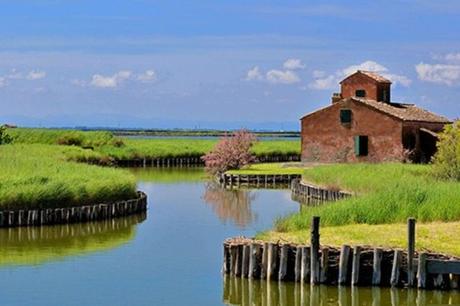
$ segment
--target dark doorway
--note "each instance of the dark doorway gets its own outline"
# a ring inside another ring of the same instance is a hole
[[[426,163],[430,162],[433,156],[436,152],[437,135],[433,132],[428,130],[422,129],[420,129],[420,162],[422,163]]]

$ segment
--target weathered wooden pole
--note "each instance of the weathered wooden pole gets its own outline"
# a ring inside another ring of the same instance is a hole
[[[302,283],[307,282],[309,281],[310,269],[310,248],[305,246],[303,246],[302,249],[302,253],[301,258],[302,256],[301,263],[301,281]]]
[[[346,245],[343,245],[341,249],[339,261],[339,266],[338,285],[342,285],[346,284],[347,280],[348,268],[349,256],[350,250],[350,246]]]
[[[320,217],[315,215],[312,219],[311,228],[311,257],[310,255],[311,263],[310,265],[311,269],[311,280],[310,278],[312,284],[320,284],[320,261],[319,257],[320,239],[319,229],[320,221]]]
[[[418,264],[417,279],[417,287],[422,289],[426,287],[426,280],[427,276],[426,265],[427,254],[425,253],[420,253],[419,256]]]
[[[415,226],[416,220],[413,218],[409,218],[407,223],[408,227],[408,257],[407,262],[408,286],[413,288],[414,284],[414,264],[415,242]]]
[[[392,269],[390,281],[391,286],[394,287],[398,285],[399,283],[400,273],[400,269],[402,257],[402,252],[399,250],[395,250],[394,255]]]
[[[360,264],[361,248],[360,246],[356,246],[353,248],[353,252],[352,271],[352,277],[351,284],[353,285],[357,285],[359,282],[359,270]]]
[[[375,286],[379,286],[381,282],[381,264],[383,252],[384,251],[380,248],[375,248],[373,254],[373,268],[372,285]]]

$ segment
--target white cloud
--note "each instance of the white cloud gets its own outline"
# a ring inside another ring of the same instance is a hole
[[[314,78],[321,78],[325,76],[326,74],[326,72],[321,70],[314,70],[312,74]]]
[[[313,89],[323,90],[328,89],[336,89],[340,81],[344,79],[345,77],[354,73],[358,70],[363,70],[375,72],[392,81],[395,85],[399,84],[406,87],[410,85],[412,81],[407,77],[403,75],[394,74],[389,72],[388,68],[372,60],[368,60],[358,65],[352,65],[337,71],[336,70],[336,74],[324,75],[321,70],[319,74],[317,70],[313,73],[314,81],[309,84],[309,87]]]
[[[138,75],[137,78],[139,81],[147,83],[148,82],[152,82],[156,81],[157,77],[155,71],[151,69],[150,70],[146,70],[146,71]]]
[[[339,80],[338,79],[335,75],[329,75],[329,76],[322,78],[315,79],[314,81],[309,84],[309,87],[313,89],[321,90],[332,89],[336,89],[338,85]]]
[[[444,57],[445,60],[449,62],[460,62],[460,53],[449,53],[451,54],[446,54]]]
[[[296,70],[305,68],[305,65],[300,61],[302,60],[298,59],[291,58],[289,59],[288,59],[284,62],[283,67],[288,70]]]
[[[18,70],[14,68],[13,70],[12,68],[9,74],[5,76],[5,78],[12,79],[22,79],[23,77],[22,73],[18,71]]]
[[[248,71],[246,76],[245,80],[249,81],[256,80],[262,80],[263,78],[263,77],[258,66],[256,66],[254,67]]]
[[[415,66],[416,71],[420,80],[435,83],[450,85],[460,84],[460,65],[444,64],[430,64],[420,63]]]
[[[5,87],[7,85],[7,81],[5,77],[0,77],[0,88],[3,87]]]
[[[26,79],[31,80],[35,80],[42,79],[46,77],[46,72],[38,70],[32,70],[27,74]]]
[[[276,83],[287,84],[291,84],[295,83],[300,82],[300,79],[295,72],[288,70],[284,71],[278,70],[271,70],[266,73],[266,78],[268,82],[278,84]]]
[[[90,84],[95,87],[104,88],[114,88],[121,84],[124,81],[130,78],[132,74],[132,72],[127,70],[122,70],[118,72],[111,76],[105,76],[98,74],[93,75]]]
[[[291,84],[296,83],[301,81],[295,70],[302,69],[306,66],[299,59],[295,59],[291,58],[286,60],[283,64],[283,70],[279,69],[272,69],[265,73],[261,71],[259,67],[255,66],[248,71],[245,78],[246,81],[265,81],[274,84]]]

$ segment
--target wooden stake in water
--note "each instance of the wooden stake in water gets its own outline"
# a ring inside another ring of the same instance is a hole
[[[415,242],[415,224],[416,222],[414,218],[409,218],[408,221],[408,260],[407,264],[408,282],[408,286],[413,288],[414,284],[414,264]]]
[[[310,255],[311,263],[311,284],[320,284],[320,267],[319,256],[320,238],[319,229],[320,221],[320,217],[316,216],[312,217],[311,230],[311,257]]]

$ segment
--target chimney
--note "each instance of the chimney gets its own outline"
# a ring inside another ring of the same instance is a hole
[[[340,101],[341,99],[342,101],[342,97],[341,93],[333,93],[332,98],[332,104],[333,104]]]

